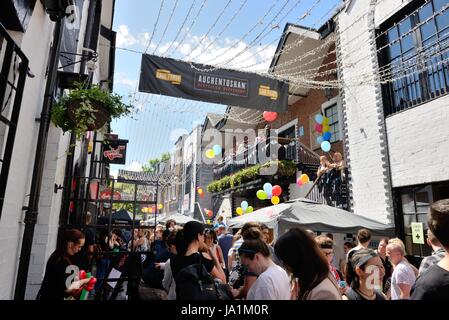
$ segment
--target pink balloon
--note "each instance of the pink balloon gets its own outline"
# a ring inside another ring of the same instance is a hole
[[[298,186],[302,186],[303,185],[303,181],[299,178],[297,180],[297,184]]]
[[[321,133],[323,129],[323,125],[321,124],[315,124],[315,130],[320,133]]]
[[[278,116],[279,115],[275,112],[271,112],[265,111],[263,114],[264,119],[268,122],[272,122],[276,120]]]

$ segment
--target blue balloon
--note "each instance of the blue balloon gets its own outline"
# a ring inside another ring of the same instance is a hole
[[[216,156],[219,155],[221,155],[222,151],[222,147],[219,145],[214,145],[213,148],[213,150]]]
[[[272,194],[272,190],[273,186],[269,183],[265,183],[263,187],[263,189],[267,194],[268,195]]]
[[[318,146],[319,145],[321,145],[323,141],[324,141],[323,136],[319,136],[317,139]]]
[[[272,192],[268,192],[270,193],[267,193],[267,198],[271,200],[272,198]]]
[[[245,212],[246,210],[247,209],[249,205],[247,201],[243,201],[241,204],[241,207]]]
[[[315,117],[315,120],[318,124],[322,124],[324,119],[322,115],[321,114],[317,114]]]
[[[331,145],[328,141],[324,141],[321,145],[321,149],[325,152],[329,152],[331,149]]]
[[[323,140],[326,141],[330,141],[332,135],[331,132],[325,132],[323,135]]]

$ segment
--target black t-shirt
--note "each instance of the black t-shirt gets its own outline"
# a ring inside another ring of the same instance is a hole
[[[172,272],[173,277],[175,278],[179,271],[184,268],[190,265],[198,264],[199,262],[199,255],[197,253],[187,256],[181,256],[177,255],[170,259],[170,265]],[[209,273],[211,272],[214,267],[214,263],[213,260],[205,258],[201,253],[201,262]]]
[[[431,267],[417,279],[414,289],[412,289],[411,300],[449,300],[449,271],[446,270],[437,265],[434,265]]]
[[[91,246],[89,245],[94,245],[96,242],[96,229],[92,227],[87,227],[85,230],[85,242],[84,247]]]
[[[41,288],[37,298],[39,300],[63,300],[70,295],[64,292],[67,288],[66,282],[68,278],[73,275],[68,268],[71,264],[68,260],[61,257],[59,257],[54,259],[50,258],[47,264],[45,273]]]
[[[386,257],[385,261],[383,258],[379,256],[380,257],[385,270],[385,274],[383,278],[383,290],[384,294],[388,290],[387,281],[389,281],[391,277],[393,269],[392,265],[388,257]]]

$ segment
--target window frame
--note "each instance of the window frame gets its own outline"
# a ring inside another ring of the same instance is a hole
[[[400,65],[404,66],[404,61],[415,59],[413,67],[419,69],[407,77],[403,77],[393,82],[382,84],[382,92],[385,116],[389,116],[431,101],[449,93],[449,62],[441,63],[435,68],[432,61],[436,59],[443,61],[448,59],[449,39],[449,24],[439,29],[438,17],[445,16],[449,12],[448,8],[440,15],[434,17],[425,24],[410,33],[413,43],[413,48],[404,52],[402,38],[399,42],[400,55],[392,59],[390,55],[390,46],[387,46],[392,42],[388,35],[390,31],[396,29],[396,34],[401,38],[400,25],[410,19],[411,29],[415,28],[420,23],[420,15],[427,6],[431,6],[432,15],[442,10],[443,7],[449,5],[449,2],[439,9],[435,10],[435,0],[429,0],[426,5],[422,6],[425,2],[412,3],[382,24],[378,33],[379,37],[377,47],[384,48],[378,55],[380,68],[387,66],[388,76],[395,75],[391,70],[392,61],[400,61]],[[423,27],[432,25],[435,31],[424,39],[422,33]],[[431,45],[424,42],[435,37]],[[410,56],[410,51],[415,51],[414,55]],[[433,49],[436,53],[429,54]],[[446,42],[444,46],[440,44]]]

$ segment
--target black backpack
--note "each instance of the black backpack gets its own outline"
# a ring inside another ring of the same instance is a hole
[[[199,253],[197,259],[198,263],[190,265],[181,269],[175,277],[176,289],[176,296],[177,300],[230,300],[230,294],[225,285],[217,284],[211,275],[207,271],[202,262],[201,254]]]

